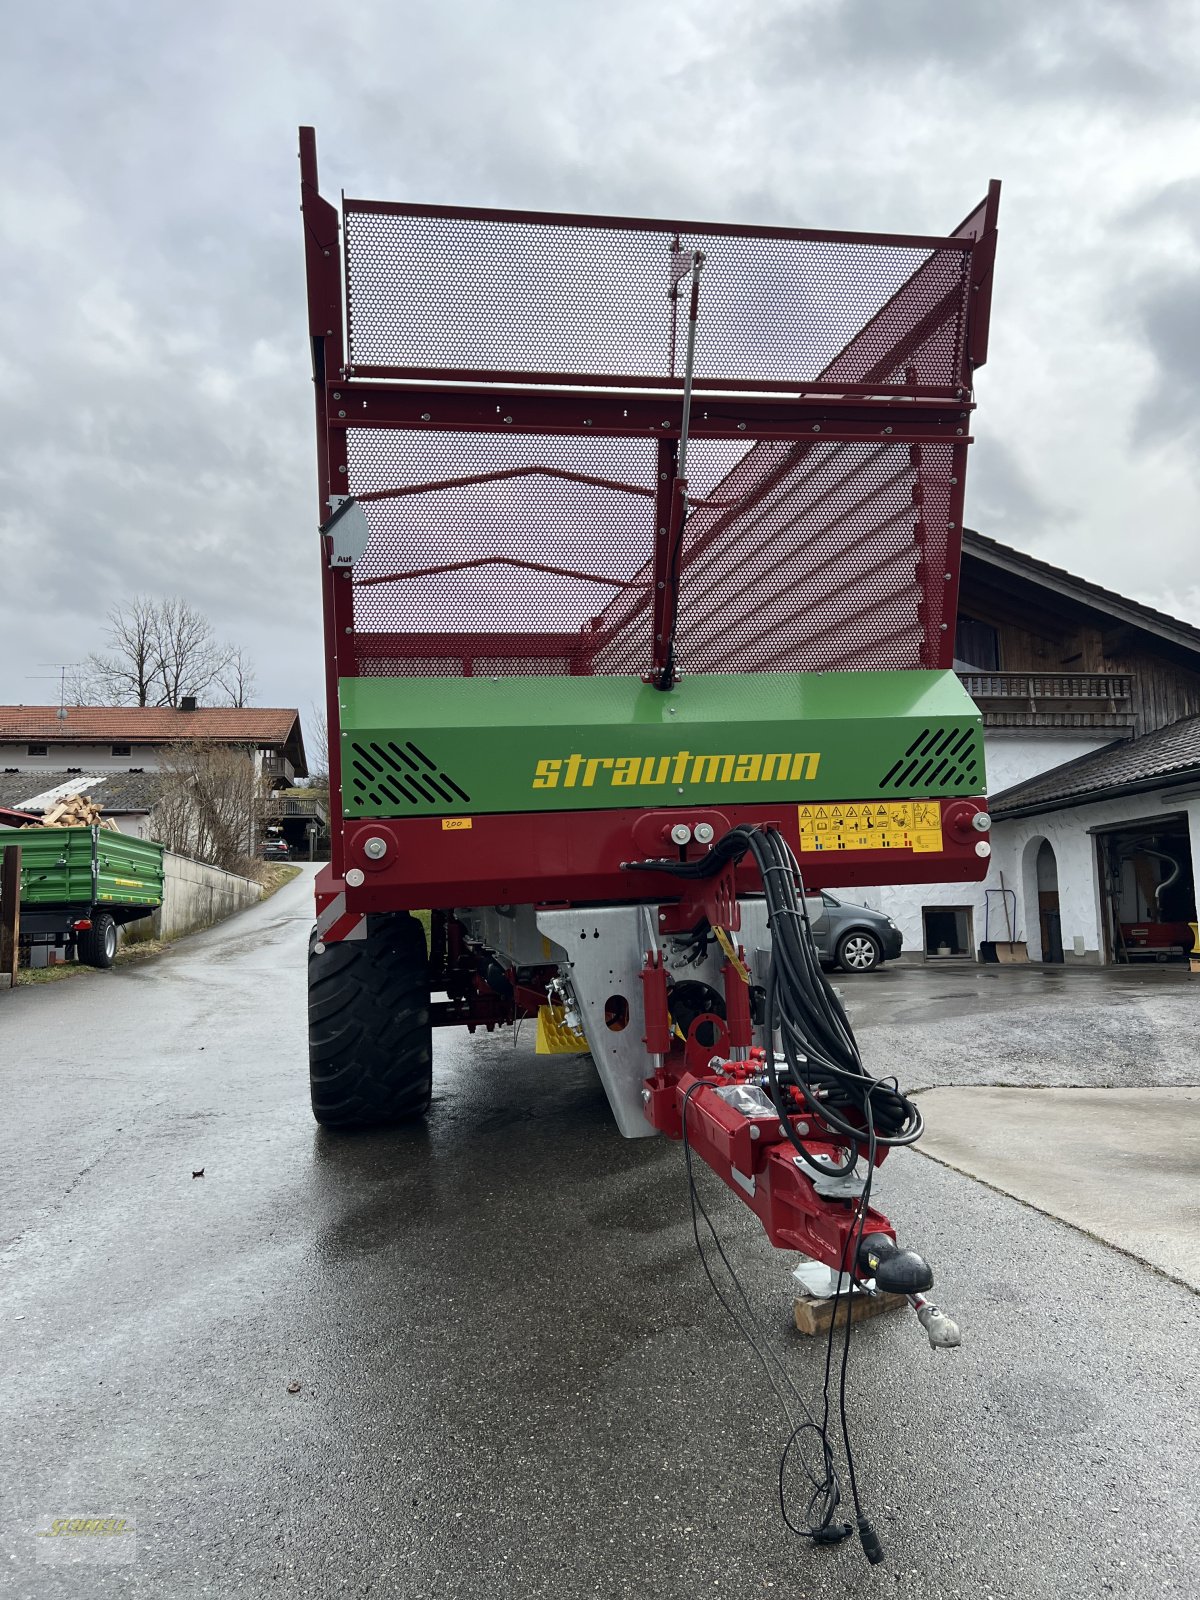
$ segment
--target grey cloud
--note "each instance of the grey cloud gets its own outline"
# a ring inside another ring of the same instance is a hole
[[[1136,314],[1147,345],[1155,359],[1158,368],[1156,382],[1135,413],[1133,442],[1145,448],[1195,441],[1200,432],[1200,264],[1196,269],[1168,277],[1141,291]]]
[[[1136,7],[1113,0],[1005,0],[1005,4],[946,4],[944,0],[900,0],[886,5],[873,0],[800,0],[762,25],[757,40],[767,81],[794,76],[798,84],[843,66],[861,75],[864,93],[909,91],[916,115],[929,110],[929,97],[911,77],[912,73],[941,77],[941,91],[962,117],[971,117],[977,97],[1003,94],[1014,106],[1039,101],[1115,103],[1143,114],[1190,104],[1195,84],[1182,53],[1162,46],[1167,37],[1185,38],[1194,21],[1191,8],[1177,0],[1141,0]],[[968,99],[946,79],[960,74],[972,85]]]
[[[1060,502],[1051,501],[1039,490],[1014,449],[981,428],[981,435],[972,448],[965,514],[966,524],[1004,543],[1023,549],[1031,548],[1050,532],[1073,520],[1075,514]]]

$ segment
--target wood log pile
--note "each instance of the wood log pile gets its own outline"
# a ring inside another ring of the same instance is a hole
[[[118,832],[116,823],[103,815],[103,807],[86,796],[72,795],[60,799],[46,812],[41,821],[41,826],[62,828],[97,825]]]

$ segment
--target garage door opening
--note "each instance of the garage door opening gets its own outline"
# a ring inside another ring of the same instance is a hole
[[[931,960],[968,957],[974,954],[971,907],[922,907],[925,956]]]
[[[1103,897],[1107,960],[1119,964],[1185,962],[1192,947],[1197,913],[1193,865],[1186,816],[1174,815],[1097,832],[1098,861]]]

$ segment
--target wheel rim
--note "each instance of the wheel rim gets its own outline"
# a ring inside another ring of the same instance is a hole
[[[106,958],[111,959],[115,957],[117,941],[117,931],[115,925],[110,924],[105,927],[105,935],[104,946]]]
[[[848,937],[843,946],[843,958],[848,966],[856,970],[868,970],[876,964],[876,956],[874,944],[867,936],[859,935]]]

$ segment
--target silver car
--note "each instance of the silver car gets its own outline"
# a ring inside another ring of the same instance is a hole
[[[901,955],[902,933],[891,918],[871,908],[840,900],[825,890],[818,895],[806,896],[806,905],[822,964],[836,965],[850,973],[866,973]]]

